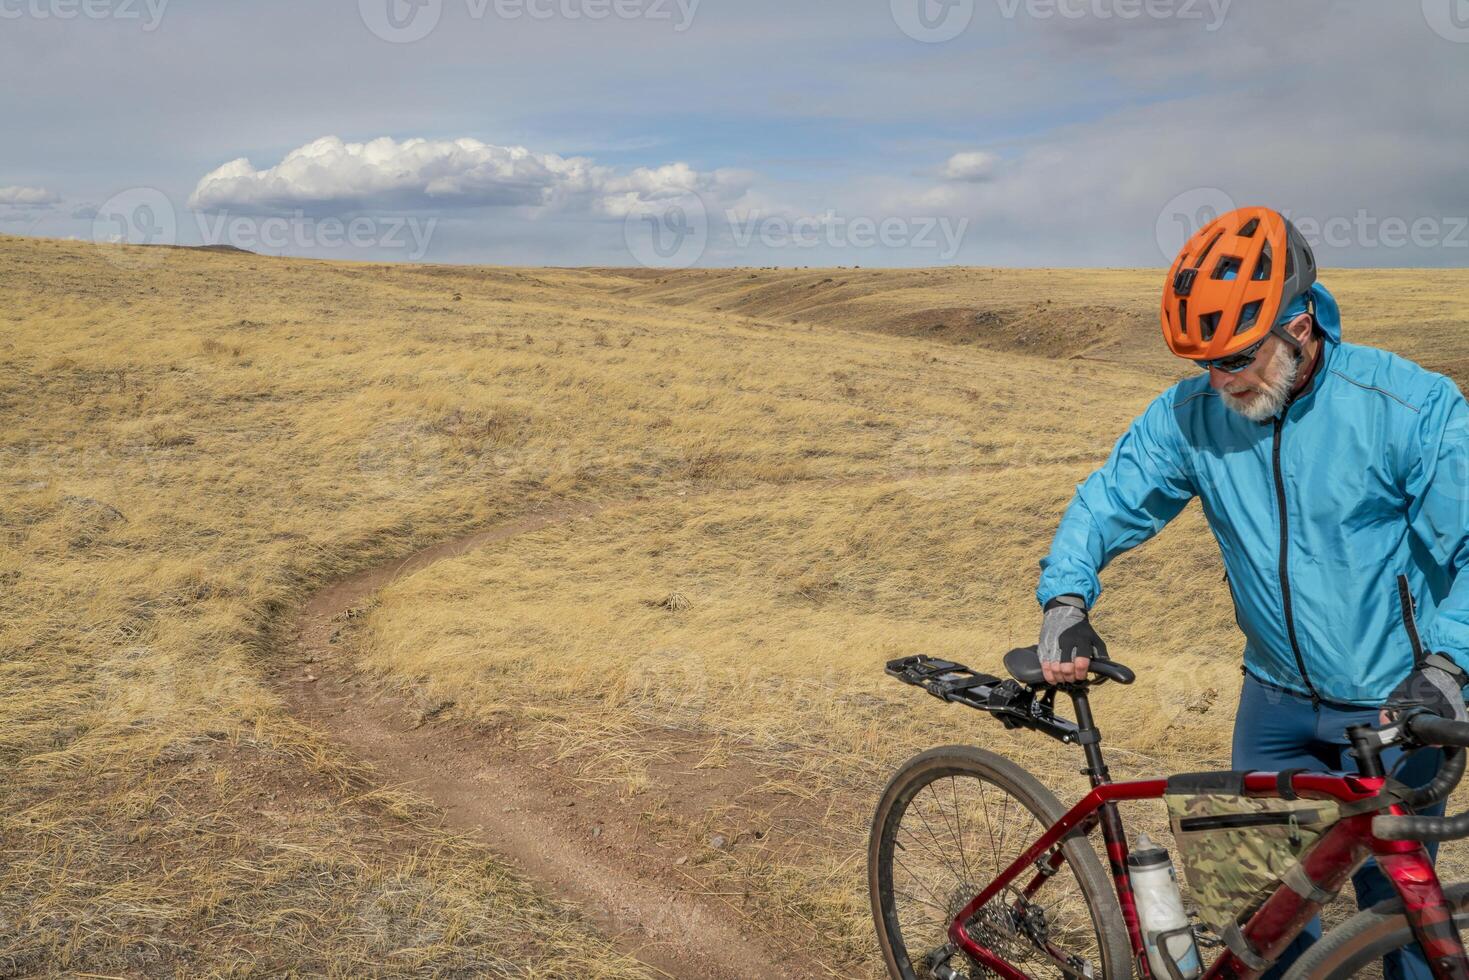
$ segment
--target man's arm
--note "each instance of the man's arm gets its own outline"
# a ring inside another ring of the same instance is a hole
[[[1408,519],[1413,532],[1452,579],[1450,590],[1438,607],[1434,618],[1423,633],[1424,649],[1446,655],[1462,669],[1469,669],[1469,575],[1462,574],[1469,563],[1469,406],[1453,383],[1445,379],[1423,404],[1416,421],[1416,444],[1409,449],[1417,455],[1411,461],[1405,487],[1408,497]]]
[[[1058,527],[1049,554],[1042,560],[1037,599],[1043,606],[1060,595],[1078,595],[1089,609],[1102,591],[1098,573],[1115,557],[1153,537],[1184,508],[1195,492],[1175,415],[1176,389],[1171,389],[1152,402],[1119,439],[1105,464],[1080,484]],[[1465,629],[1469,632],[1469,604],[1466,604]]]

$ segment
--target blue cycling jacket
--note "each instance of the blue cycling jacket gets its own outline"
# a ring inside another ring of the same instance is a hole
[[[1043,604],[1059,594],[1080,594],[1090,607],[1102,591],[1097,573],[1117,555],[1150,539],[1197,496],[1221,551],[1245,644],[1244,667],[1264,681],[1341,705],[1379,706],[1413,668],[1414,657],[1396,581],[1405,575],[1417,609],[1417,624],[1426,650],[1442,652],[1469,669],[1469,577],[1458,574],[1469,561],[1469,407],[1453,381],[1385,351],[1341,342],[1335,331],[1323,341],[1320,363],[1310,384],[1275,420],[1253,423],[1227,408],[1202,374],[1186,379],[1158,397],[1119,439],[1106,463],[1078,487],[1042,564],[1037,598]],[[1175,586],[1185,595],[1203,583],[1180,581]]]

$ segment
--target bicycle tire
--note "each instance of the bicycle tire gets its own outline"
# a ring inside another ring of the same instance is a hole
[[[1394,898],[1361,911],[1324,935],[1296,960],[1285,974],[1285,980],[1323,980],[1361,976],[1387,954],[1405,948],[1415,942],[1400,899]],[[1445,895],[1461,934],[1469,937],[1469,884],[1457,884],[1445,889]]]
[[[1022,808],[1034,821],[1012,857],[1000,864],[1003,854],[995,853],[997,867],[985,867],[988,876],[982,882],[967,882],[956,891],[955,904],[968,886],[972,897],[1045,829],[1059,821],[1067,810],[1034,776],[1005,758],[972,746],[946,746],[925,752],[904,763],[885,788],[874,816],[869,847],[869,895],[879,943],[890,976],[899,980],[933,980],[928,968],[920,973],[910,958],[907,941],[903,934],[895,878],[895,854],[909,851],[899,840],[903,819],[924,789],[947,777],[978,780],[988,825],[992,807],[983,786],[990,785]],[[1087,840],[1075,836],[1062,846],[1063,862],[1052,882],[1068,871],[1086,905],[1098,960],[1093,966],[1094,975],[1119,980],[1133,975],[1131,946],[1110,879]],[[946,942],[946,936],[925,933],[923,939],[935,945],[918,953],[922,956]],[[963,857],[964,823],[959,820],[960,853]],[[989,972],[975,967],[968,972],[971,977],[986,976]],[[967,878],[971,872],[966,858],[960,875]],[[959,807],[955,782],[948,787],[955,792],[956,813]],[[991,850],[995,851],[994,833],[990,825]],[[952,905],[944,911],[956,913]],[[919,898],[924,904],[939,905]],[[939,791],[930,791],[937,800]]]

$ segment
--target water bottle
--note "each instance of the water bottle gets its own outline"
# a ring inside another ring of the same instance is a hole
[[[1180,978],[1193,980],[1203,974],[1202,964],[1189,919],[1184,910],[1174,868],[1168,853],[1143,833],[1128,858],[1129,875],[1135,897],[1148,960],[1155,978]]]

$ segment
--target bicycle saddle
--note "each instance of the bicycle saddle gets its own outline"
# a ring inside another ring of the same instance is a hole
[[[1016,680],[1028,685],[1046,685],[1036,646],[1012,649],[1003,659],[1005,669]],[[1131,669],[1115,661],[1093,659],[1087,672],[1101,679],[1110,679],[1125,685],[1133,683],[1135,675]]]

